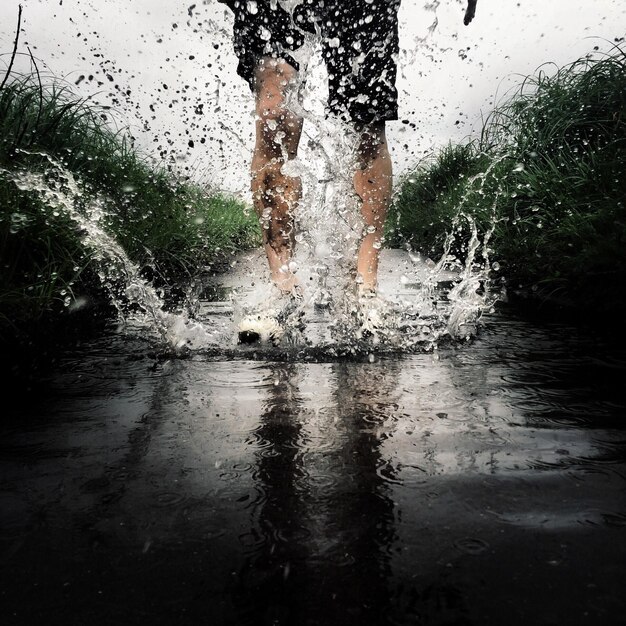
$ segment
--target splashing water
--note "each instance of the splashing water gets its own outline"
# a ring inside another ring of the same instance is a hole
[[[183,315],[164,311],[164,302],[155,289],[143,279],[138,266],[132,262],[118,242],[102,227],[106,214],[104,198],[83,192],[75,176],[60,163],[45,153],[26,153],[45,158],[50,166],[44,170],[21,168],[13,172],[0,167],[0,173],[13,182],[20,190],[36,194],[43,203],[54,210],[64,214],[75,223],[81,235],[82,242],[92,253],[99,268],[98,275],[121,319],[129,323],[133,321],[153,330],[170,346],[175,349],[205,344],[211,337],[210,331]]]
[[[301,178],[303,193],[297,209],[296,247],[290,270],[296,272],[312,294],[285,323],[285,341],[278,349],[295,349],[300,355],[310,350],[332,355],[396,351],[433,350],[445,338],[466,339],[477,333],[481,315],[499,298],[490,282],[488,244],[496,221],[482,236],[472,218],[463,211],[475,182],[481,187],[493,167],[471,179],[448,233],[441,259],[436,263],[411,252],[392,251],[390,267],[380,266],[380,295],[363,307],[355,294],[356,257],[360,241],[366,231],[353,182],[360,136],[351,125],[324,114],[324,62],[320,53],[320,33],[304,33],[304,44],[292,54],[302,68],[288,94],[287,107],[305,121],[298,157],[288,159],[286,147],[280,142],[285,164],[282,169],[284,175]],[[80,230],[82,241],[99,264],[99,277],[123,323],[154,334],[168,346],[177,349],[232,350],[235,336],[233,324],[224,322],[225,315],[236,315],[246,305],[268,295],[265,258],[258,257],[252,270],[235,267],[233,275],[217,277],[212,287],[240,284],[231,290],[230,301],[213,302],[205,306],[190,302],[190,312],[167,312],[159,292],[142,278],[140,271],[116,240],[105,231],[106,199],[85,192],[72,173],[49,155],[38,154],[48,160],[48,169],[0,170],[21,190],[37,194],[44,203],[69,217]],[[468,227],[470,235],[464,260],[451,254],[455,230]],[[418,40],[416,46],[427,46],[427,40],[437,27],[436,13],[438,0],[424,6],[436,15],[426,37]],[[244,147],[247,143],[233,130],[233,135]],[[256,3],[247,3],[253,11]]]
[[[274,357],[279,351],[332,356],[390,351],[433,351],[444,338],[465,339],[477,333],[481,314],[491,308],[499,296],[490,286],[488,244],[495,222],[481,240],[476,225],[462,210],[467,198],[463,198],[447,239],[444,253],[438,263],[426,260],[418,254],[383,250],[381,256],[381,296],[371,303],[373,328],[364,330],[355,319],[356,298],[346,286],[350,279],[344,269],[352,266],[359,232],[353,217],[359,212],[347,202],[337,211],[338,219],[331,221],[335,205],[325,200],[335,197],[342,181],[329,178],[323,195],[318,192],[317,200],[325,218],[316,220],[317,231],[311,226],[300,246],[302,273],[318,281],[318,288],[325,288],[334,306],[324,310],[321,319],[305,318],[317,333],[295,327],[302,321],[302,315],[295,315],[286,322],[285,343],[267,350]],[[186,312],[168,312],[158,291],[141,276],[139,268],[103,226],[106,217],[105,198],[85,193],[73,174],[48,155],[37,153],[48,161],[49,167],[43,170],[23,168],[15,171],[0,169],[1,173],[23,191],[36,194],[48,206],[70,218],[80,231],[83,244],[90,250],[99,267],[99,277],[124,324],[136,331],[152,333],[172,349],[233,351],[233,325],[224,322],[224,317],[234,312],[225,300],[207,303],[209,313],[195,319]],[[240,290],[232,289],[234,299],[242,301],[252,295],[267,294],[268,287],[264,280],[264,260],[261,255],[250,268],[237,268],[228,276],[218,276],[214,280],[226,286],[239,280]],[[463,264],[450,253],[454,231],[463,221],[470,228],[471,236]],[[474,177],[482,185],[489,174],[488,170]],[[304,211],[304,225],[316,211]],[[300,308],[312,307],[309,300]]]
[[[308,201],[303,202],[301,224],[311,229],[299,239],[299,274],[303,283],[314,286],[312,297],[287,321],[286,340],[281,347],[303,355],[309,354],[335,356],[395,352],[432,351],[443,341],[467,340],[478,332],[482,315],[493,308],[496,301],[504,297],[504,289],[493,285],[490,274],[489,241],[496,224],[497,195],[492,206],[492,221],[482,234],[467,209],[473,194],[481,194],[484,186],[499,160],[494,160],[486,170],[469,178],[466,190],[459,202],[456,215],[450,225],[442,256],[437,263],[411,251],[382,249],[379,276],[379,297],[373,298],[364,309],[354,290],[355,249],[363,228],[358,223],[358,207],[345,208],[345,217],[333,215],[335,206],[325,200],[335,195],[335,186],[350,194],[345,178],[337,180],[330,173],[323,193],[309,191]],[[217,277],[217,284],[233,290],[235,306],[245,301],[260,302],[268,293],[264,256],[260,253],[255,257],[244,258],[236,276]],[[456,237],[461,229],[469,232],[465,254],[459,259],[451,251]],[[331,305],[315,311],[320,291],[324,291]],[[324,155],[337,155],[339,149],[323,151]],[[303,313],[306,329],[301,331]],[[307,177],[311,174],[304,169],[299,170]],[[311,197],[318,203],[313,209]],[[333,162],[330,156],[325,164]]]
[[[297,209],[297,231],[293,266],[312,293],[310,300],[323,306],[334,304],[324,324],[328,332],[303,339],[296,330],[289,336],[297,346],[313,344],[331,354],[389,349],[393,350],[434,349],[443,338],[467,339],[476,333],[482,312],[491,309],[500,294],[493,292],[489,277],[488,243],[495,226],[495,216],[487,232],[481,235],[472,217],[463,210],[478,183],[478,194],[497,160],[485,171],[471,178],[450,228],[441,259],[427,268],[419,255],[410,254],[408,273],[417,271],[419,278],[412,288],[381,287],[381,297],[371,301],[364,313],[355,292],[356,257],[360,240],[366,232],[353,182],[360,136],[352,125],[324,114],[325,92],[320,90],[323,80],[324,62],[319,53],[321,42],[320,34],[305,33],[305,44],[294,54],[301,68],[286,95],[288,109],[304,120],[303,136],[298,157],[289,159],[286,147],[281,144],[284,163],[282,173],[301,180],[303,194]],[[468,227],[470,236],[464,261],[450,255],[455,231]],[[441,287],[445,282],[453,286],[447,293]],[[436,13],[438,1],[426,7]],[[436,18],[428,32],[430,37],[436,28]],[[295,317],[293,327],[300,325],[301,317]],[[243,297],[244,286],[235,298]],[[399,268],[391,268],[398,277]],[[365,314],[365,328],[360,327]],[[258,294],[251,299],[259,302]]]
[[[494,169],[506,157],[503,155],[491,161],[486,170],[470,177],[465,191],[459,202],[456,215],[450,226],[444,245],[444,250],[440,260],[435,266],[423,288],[422,301],[427,302],[435,297],[438,282],[445,268],[459,264],[459,260],[451,254],[455,231],[466,222],[470,232],[466,258],[462,264],[462,269],[446,297],[450,304],[446,313],[446,333],[455,338],[468,338],[476,333],[478,323],[483,312],[492,308],[496,301],[504,296],[504,289],[493,290],[490,279],[489,242],[496,225],[496,211],[499,194],[496,193],[491,209],[491,221],[481,241],[474,218],[463,210],[473,193],[481,194],[483,186]],[[478,189],[474,189],[475,181],[479,184]]]

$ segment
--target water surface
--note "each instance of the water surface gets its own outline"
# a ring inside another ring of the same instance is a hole
[[[251,352],[232,353],[192,352],[183,358],[156,351],[141,335],[111,333],[67,355],[34,394],[4,412],[1,455],[2,605],[3,623],[22,624],[413,624],[624,624],[626,547],[624,352],[602,339],[564,325],[530,325],[503,306],[485,318],[477,337],[430,352],[297,361]]]

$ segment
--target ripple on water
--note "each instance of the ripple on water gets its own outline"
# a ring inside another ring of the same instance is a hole
[[[622,528],[626,527],[626,513],[623,513],[603,513],[602,516],[606,525],[619,528]]]
[[[486,552],[489,548],[489,544],[485,541],[478,538],[466,537],[454,541],[453,544],[456,548],[465,553],[471,555],[478,555]]]
[[[610,515],[611,522],[619,518],[621,514],[612,514],[593,508],[569,510],[563,508],[563,510],[531,510],[515,513],[498,514],[497,517],[502,521],[511,525],[532,529],[555,530],[574,529],[586,526],[600,526],[608,524],[605,515]]]
[[[621,482],[626,480],[624,476],[619,472],[609,468],[594,465],[586,464],[572,467],[565,472],[565,475],[577,482],[593,482],[595,485],[600,483],[605,484],[615,482],[616,479]],[[574,460],[574,464],[578,461]]]
[[[185,496],[181,493],[177,492],[168,492],[170,491],[157,494],[156,499],[156,506],[161,507],[177,507],[181,505],[186,500]]]
[[[274,385],[274,378],[264,364],[257,363],[247,364],[238,363],[228,367],[220,367],[208,372],[209,379],[206,381],[213,389],[222,388],[226,388],[231,390],[238,389],[271,389]]]
[[[305,526],[300,524],[290,524],[289,526],[278,529],[276,533],[276,538],[282,542],[303,542],[311,538],[313,534],[313,531]]]
[[[254,477],[254,466],[250,463],[241,463],[225,464],[223,461],[215,464],[216,475],[219,480],[225,483],[238,483],[242,481],[247,474],[252,478]]]
[[[262,534],[256,529],[252,528],[250,531],[242,533],[238,535],[238,540],[243,547],[249,549],[257,549],[263,545],[266,541],[266,537]]]
[[[239,472],[240,474],[247,473],[251,472],[253,469],[253,465],[250,463],[234,463],[232,467],[233,471]]]
[[[385,460],[381,460],[378,465],[376,469],[376,474],[386,483],[398,485],[403,485],[403,480],[398,477],[399,471],[399,467],[394,467],[391,462]]]
[[[232,481],[237,480],[240,478],[241,474],[240,472],[234,471],[230,471],[226,470],[228,471],[221,471],[218,476],[220,480],[227,481]]]
[[[392,423],[398,421],[398,407],[388,406],[385,405],[381,406],[365,406],[359,411],[362,412],[362,421],[372,424],[384,424],[390,427]]]

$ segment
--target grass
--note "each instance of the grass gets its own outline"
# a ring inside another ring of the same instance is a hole
[[[14,179],[21,171],[44,172],[60,189],[62,185],[50,164],[50,158],[79,182],[79,193],[72,196],[73,207],[83,215],[89,211],[96,197],[103,212],[102,225],[151,280],[161,284],[194,276],[208,266],[219,263],[232,251],[260,244],[259,224],[241,203],[222,194],[209,192],[191,183],[180,180],[165,168],[153,165],[135,149],[129,135],[112,129],[107,112],[74,95],[68,87],[55,81],[44,82],[37,70],[28,76],[12,75],[2,85],[0,92],[0,306],[0,340],[7,340],[17,333],[33,334],[37,324],[71,310],[78,295],[95,301],[103,295],[102,268],[75,221],[36,192],[17,189]]]
[[[402,181],[388,221],[388,241],[409,246],[435,256],[441,253],[446,236],[455,224],[455,250],[461,254],[468,239],[468,231],[459,226],[458,213],[470,216],[483,232],[496,222],[490,245],[492,259],[513,289],[526,290],[544,298],[557,298],[585,308],[604,308],[608,310],[626,307],[626,120],[626,55],[617,48],[612,54],[591,56],[550,72],[544,69],[524,80],[514,95],[488,116],[479,140],[442,149]]]

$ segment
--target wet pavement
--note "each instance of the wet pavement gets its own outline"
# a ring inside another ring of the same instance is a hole
[[[477,338],[428,353],[299,362],[193,353],[181,358],[154,353],[142,338],[111,333],[65,356],[53,373],[11,409],[5,406],[1,438],[0,524],[2,561],[0,596],[2,624],[104,624],[319,625],[450,624],[502,625],[624,624],[626,556],[625,354],[608,341],[561,324],[531,325],[503,306],[487,317]]]

